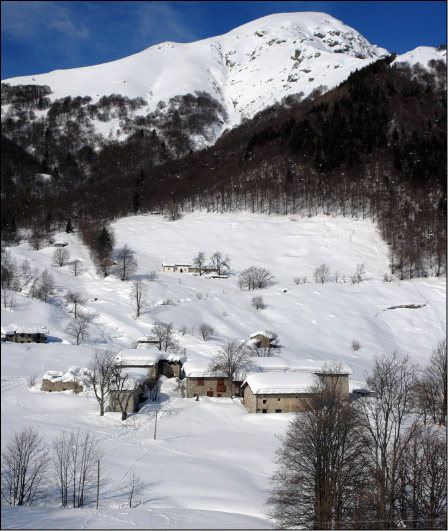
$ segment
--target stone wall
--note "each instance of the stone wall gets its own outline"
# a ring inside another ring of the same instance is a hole
[[[232,388],[229,387],[229,378],[205,377],[201,378],[193,377],[186,377],[186,394],[187,398],[191,398],[197,395],[202,396],[224,397],[239,396],[240,394],[240,386],[234,382],[232,384]],[[204,383],[201,385],[201,380]]]
[[[109,405],[110,411],[115,412],[121,412],[120,401],[125,406],[127,402],[126,413],[132,413],[138,411],[139,407],[139,401],[142,391],[140,388],[135,390],[126,390],[120,391],[114,390],[110,391],[109,396]]]
[[[60,392],[68,390],[73,390],[76,394],[83,391],[83,386],[79,382],[75,381],[52,381],[47,379],[43,379],[42,384],[41,390],[47,392]]]
[[[318,377],[326,384],[330,386],[334,386],[335,390],[338,394],[342,400],[349,400],[349,380],[348,375],[344,374],[318,374]]]

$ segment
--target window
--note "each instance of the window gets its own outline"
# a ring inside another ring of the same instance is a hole
[[[204,386],[204,378],[198,378],[197,381],[197,385],[200,386]]]
[[[220,385],[224,385],[224,378],[218,378],[217,380],[217,384]]]
[[[222,384],[218,384],[217,387],[217,391],[220,392],[225,392],[226,390],[226,386]]]
[[[280,409],[276,409],[276,411],[274,412],[278,413],[282,413],[282,410]]]
[[[262,413],[267,413],[267,409],[262,409]]]
[[[222,397],[222,394],[218,393],[217,392],[217,397]]]
[[[267,399],[263,399],[263,404],[266,404],[267,403]]]

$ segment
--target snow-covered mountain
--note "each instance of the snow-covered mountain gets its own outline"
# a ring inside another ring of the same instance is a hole
[[[146,115],[171,98],[196,92],[207,93],[222,106],[220,130],[215,130],[215,135],[241,122],[242,118],[250,118],[258,112],[292,94],[300,94],[305,97],[318,87],[333,88],[345,79],[352,72],[389,53],[385,50],[371,44],[354,29],[327,14],[314,12],[301,12],[270,15],[241,26],[224,35],[186,44],[167,42],[153,46],[137,54],[109,63],[81,68],[54,71],[46,74],[13,78],[4,81],[13,86],[31,84],[48,85],[51,89],[50,100],[72,96],[91,97],[94,104],[103,96],[118,94],[132,99],[143,98],[145,104],[136,111],[136,115]]]
[[[207,96],[207,109],[213,108],[213,113],[196,125],[197,130],[188,132],[192,149],[196,150],[213,144],[224,130],[231,128],[292,94],[304,99],[316,90],[325,91],[334,88],[348,77],[351,72],[389,54],[387,50],[371,44],[358,32],[328,14],[317,12],[300,12],[270,15],[243,25],[223,35],[189,43],[165,42],[148,48],[137,54],[104,64],[3,80],[10,85],[44,85],[50,87],[49,102],[68,97],[89,98],[81,106],[97,104],[101,98],[115,94],[135,101],[134,105],[127,105],[125,120],[123,120],[123,108],[110,111],[99,116],[91,116],[85,123],[86,131],[101,138],[124,140],[138,128],[146,124],[162,136],[167,123],[172,124],[173,114],[180,111],[181,120],[192,122],[191,115],[197,112],[197,100],[191,110],[191,96]],[[431,59],[446,61],[446,52],[425,47],[397,57],[396,62],[427,65]],[[9,106],[3,106],[3,117],[14,117]],[[48,109],[35,113],[38,118],[46,117]],[[189,94],[190,100],[183,99]]]

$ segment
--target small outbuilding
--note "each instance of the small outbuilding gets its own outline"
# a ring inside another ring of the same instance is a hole
[[[278,336],[274,332],[268,331],[259,331],[251,334],[250,339],[252,343],[256,346],[260,348],[276,348],[278,341]]]
[[[138,411],[141,398],[145,392],[147,383],[151,381],[151,367],[141,368],[137,368],[133,367],[122,371],[121,376],[126,379],[121,389],[111,389],[109,392],[109,409],[113,412],[121,412],[132,413]]]

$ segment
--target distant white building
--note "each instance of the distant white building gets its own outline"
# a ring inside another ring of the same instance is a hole
[[[199,273],[199,269],[195,266],[189,263],[170,263],[162,262],[162,272],[189,273]],[[203,273],[208,274],[213,273],[217,273],[217,269],[211,266],[204,266],[201,270]]]

